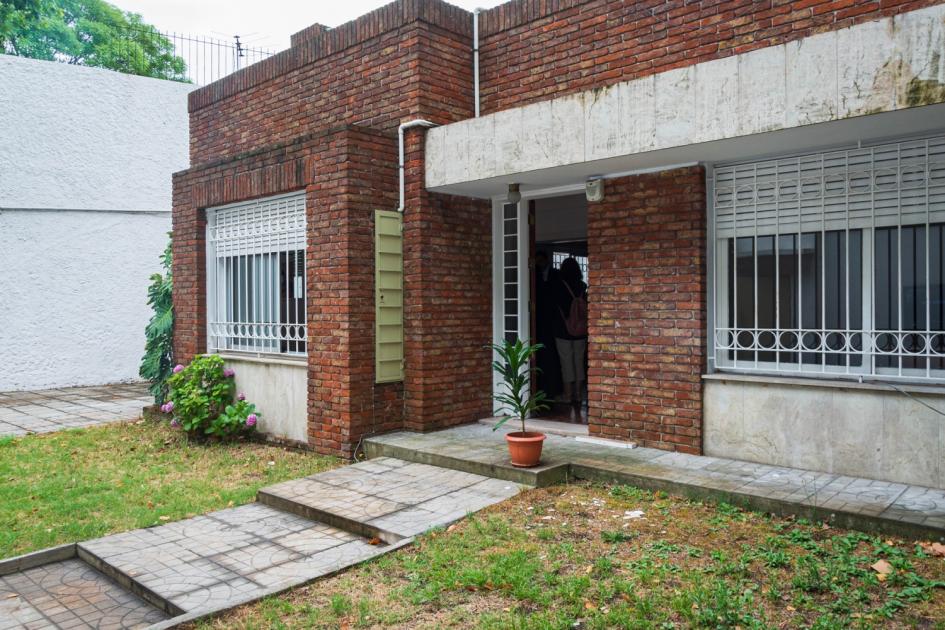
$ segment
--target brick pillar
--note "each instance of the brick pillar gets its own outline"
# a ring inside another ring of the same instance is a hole
[[[206,227],[205,214],[197,205],[193,192],[192,176],[185,171],[173,175],[172,249],[173,299],[175,320],[174,331],[174,360],[183,363],[189,362],[195,355],[206,351]]]
[[[316,154],[314,183],[307,188],[308,244],[307,252],[309,367],[309,443],[319,452],[351,457],[362,435],[400,428],[399,388],[391,385],[375,388],[374,341],[374,210],[394,208],[397,193],[395,171],[395,143],[390,136],[348,129],[330,136]],[[375,395],[378,399],[381,414],[375,412]]]
[[[605,200],[588,206],[589,281],[589,427],[592,435],[638,442],[642,446],[693,453],[702,451],[702,380],[705,367],[706,295],[706,205],[705,172],[701,166],[605,181]]]
[[[489,202],[426,192],[423,179],[423,131],[407,130],[407,190],[404,220],[405,284],[405,429],[427,431],[476,420],[491,415],[491,352],[486,348],[491,338],[491,218]]]

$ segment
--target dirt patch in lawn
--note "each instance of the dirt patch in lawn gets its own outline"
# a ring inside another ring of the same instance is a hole
[[[412,547],[312,585],[238,610],[201,625],[215,628],[336,627],[626,628],[719,627],[768,628],[897,628],[914,627],[945,628],[945,559],[928,554],[917,543],[769,516],[724,505],[709,505],[625,486],[608,487],[578,484],[529,491],[449,528],[423,536]]]

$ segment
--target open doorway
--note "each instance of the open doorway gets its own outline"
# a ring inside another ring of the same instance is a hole
[[[543,419],[587,424],[587,290],[588,286],[587,203],[583,194],[537,199],[530,204],[531,248],[531,307],[530,338],[545,347],[538,353],[536,362],[541,371],[533,386],[544,390],[550,402],[550,408],[540,414]]]

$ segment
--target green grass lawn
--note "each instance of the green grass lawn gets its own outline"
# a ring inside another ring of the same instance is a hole
[[[342,464],[338,459],[250,442],[226,444],[199,444],[188,441],[182,433],[163,424],[145,421],[15,438],[0,438],[0,559],[59,544],[85,540],[120,531],[154,525],[252,501],[259,486],[318,472]]]
[[[412,546],[309,586],[232,611],[222,618],[203,622],[201,628],[517,628],[521,629],[690,628],[945,628],[945,558],[929,556],[916,543],[768,516],[723,505],[713,506],[624,486],[606,487],[578,484],[528,491],[448,529],[423,536]],[[871,566],[882,558],[893,570],[882,578]]]

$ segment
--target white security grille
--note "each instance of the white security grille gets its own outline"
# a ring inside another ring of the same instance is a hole
[[[520,315],[519,292],[520,288],[519,267],[519,211],[518,204],[503,204],[502,213],[502,230],[503,239],[502,243],[503,269],[503,292],[502,329],[504,339],[513,342],[520,337]]]
[[[714,249],[714,363],[718,368],[762,372],[843,374],[924,380],[945,380],[945,256],[945,136],[745,164],[719,166],[713,171]]]
[[[304,354],[306,350],[305,244],[306,240],[305,196],[302,192],[207,209],[208,343],[210,351],[238,351],[265,354]]]

